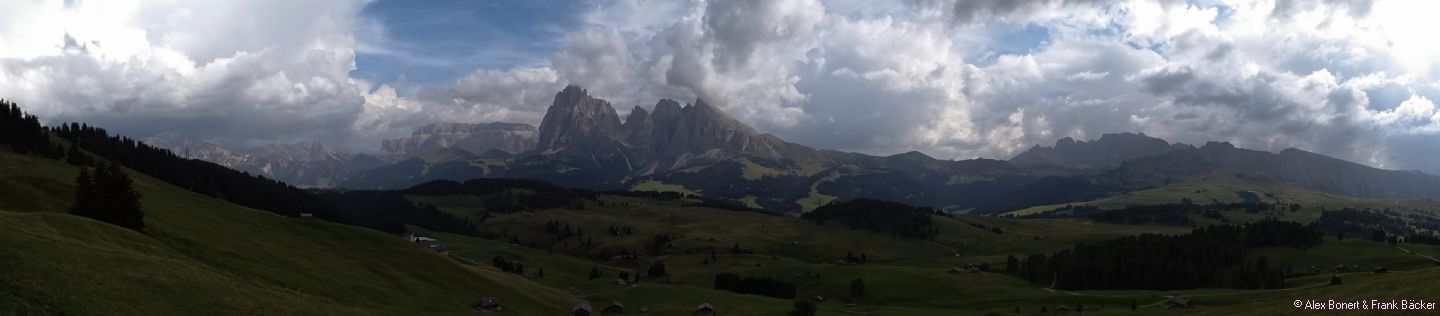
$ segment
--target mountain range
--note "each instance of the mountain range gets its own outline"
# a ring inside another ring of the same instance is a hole
[[[1037,145],[1007,161],[990,159],[940,160],[918,152],[879,156],[811,148],[756,131],[702,100],[687,104],[662,98],[649,110],[636,105],[623,121],[608,101],[591,96],[587,90],[572,85],[557,93],[539,127],[515,123],[439,124],[422,127],[409,137],[383,141],[381,155],[335,153],[314,142],[266,146],[238,153],[212,144],[167,137],[154,138],[155,143],[190,158],[202,159],[305,186],[365,189],[399,189],[434,180],[464,180],[474,178],[529,178],[571,187],[601,190],[657,190],[685,192],[784,213],[804,212],[832,201],[859,198],[878,198],[960,212],[994,213],[1031,206],[1079,201],[1199,179],[1221,177],[1286,185],[1318,192],[1368,198],[1432,198],[1440,194],[1440,177],[1416,172],[1383,170],[1292,148],[1276,153],[1237,148],[1227,143],[1212,142],[1198,148],[1135,133],[1106,134],[1089,141],[1061,138],[1051,146]]]
[[[142,139],[146,143],[156,147],[168,149],[182,157],[209,161],[233,169],[264,176],[302,187],[330,187],[347,178],[353,173],[385,165],[387,162],[375,156],[366,154],[350,154],[337,152],[318,142],[301,142],[286,144],[270,144],[246,150],[232,150],[204,141],[189,139],[173,134],[161,134]]]

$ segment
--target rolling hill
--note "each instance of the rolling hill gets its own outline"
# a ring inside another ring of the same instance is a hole
[[[0,249],[0,265],[7,268],[0,296],[0,314],[60,314],[81,315],[144,314],[252,314],[377,315],[419,312],[430,314],[472,314],[470,306],[482,297],[501,296],[512,314],[551,315],[568,308],[576,300],[564,292],[487,268],[473,267],[407,242],[404,238],[368,229],[315,220],[283,217],[196,194],[131,171],[146,214],[147,232],[143,234],[64,213],[72,194],[76,168],[59,161],[0,151],[0,181],[8,187],[41,189],[0,191]]]

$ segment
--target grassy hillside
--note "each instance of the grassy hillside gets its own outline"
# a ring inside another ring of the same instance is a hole
[[[1440,209],[1440,201],[1430,200],[1399,200],[1358,198],[1310,191],[1279,183],[1249,179],[1231,175],[1211,175],[1154,188],[1121,194],[1089,201],[1031,207],[1007,213],[1011,215],[1023,215],[1049,211],[1065,205],[1091,205],[1106,209],[1117,209],[1129,205],[1137,205],[1177,203],[1184,198],[1188,198],[1198,203],[1209,203],[1215,200],[1226,204],[1244,201],[1236,192],[1243,191],[1253,191],[1261,196],[1262,202],[1271,203],[1297,203],[1303,205],[1300,213],[1286,215],[1285,219],[1304,223],[1317,220],[1322,210],[1337,210],[1345,207],[1406,210],[1415,208],[1426,209]]]
[[[62,162],[0,152],[0,185],[20,190],[0,190],[0,232],[0,266],[25,273],[6,273],[0,304],[14,313],[69,314],[193,314],[215,312],[223,314],[473,314],[468,305],[485,296],[501,296],[510,315],[551,315],[569,308],[576,298],[520,277],[462,264],[448,257],[426,250],[395,236],[363,228],[310,220],[280,217],[185,191],[133,172],[146,214],[147,233],[140,234],[63,213],[73,191],[69,185],[77,170]]]
[[[0,188],[0,235],[0,269],[11,273],[0,274],[0,314],[312,314],[316,315],[477,314],[465,306],[485,296],[501,296],[510,315],[559,315],[580,301],[598,307],[620,300],[635,314],[642,306],[655,315],[686,315],[700,302],[714,303],[723,315],[784,315],[792,300],[713,290],[714,275],[724,272],[750,277],[774,277],[796,285],[799,298],[826,297],[819,305],[820,315],[930,315],[1039,313],[1040,308],[1085,305],[1087,315],[1157,315],[1177,313],[1158,304],[1171,296],[1185,296],[1197,302],[1192,314],[1293,313],[1292,299],[1383,298],[1374,295],[1425,295],[1416,285],[1440,281],[1440,272],[1425,256],[1440,256],[1440,247],[1401,244],[1404,249],[1366,240],[1329,238],[1310,250],[1268,248],[1251,251],[1249,258],[1265,257],[1274,265],[1301,271],[1312,265],[1328,268],[1338,264],[1389,267],[1392,273],[1348,272],[1341,286],[1327,286],[1331,272],[1290,277],[1284,290],[1201,289],[1177,291],[1053,291],[1003,272],[1006,256],[1052,252],[1090,242],[1143,233],[1187,233],[1191,227],[1107,224],[1078,219],[1033,220],[964,215],[930,217],[940,234],[932,239],[910,239],[832,224],[820,225],[796,218],[682,205],[684,201],[663,201],[603,195],[579,209],[552,209],[492,215],[477,225],[494,239],[439,233],[414,227],[420,234],[439,238],[453,250],[448,255],[431,252],[390,234],[320,221],[280,217],[185,191],[137,174],[136,187],[143,195],[149,230],[143,234],[63,213],[69,202],[75,169],[57,161],[0,153]],[[481,199],[468,196],[410,196],[413,201],[436,204],[442,211],[479,218]],[[615,284],[619,273],[642,274],[653,262],[664,262],[668,276],[641,278],[639,285]],[[657,254],[633,258],[613,257],[622,251],[642,252],[656,234],[675,238]],[[561,240],[543,229],[549,221],[562,221],[585,234]],[[1328,205],[1308,193],[1270,189],[1271,199],[1304,199],[1305,204]],[[489,266],[496,255],[527,266],[524,274],[502,272]],[[992,273],[950,272],[952,266],[987,263]],[[849,284],[854,279],[865,280],[866,295],[849,298]],[[1194,187],[1136,195],[1168,199]],[[865,264],[836,263],[849,252],[867,256]],[[630,228],[634,234],[608,234],[611,226]],[[602,277],[589,278],[591,268],[600,268]]]
[[[821,314],[872,315],[953,315],[958,311],[981,313],[1013,314],[1018,306],[1024,314],[1037,314],[1041,307],[1086,305],[1087,314],[1173,314],[1159,303],[1171,296],[1193,297],[1200,304],[1193,310],[1220,314],[1257,301],[1286,303],[1288,297],[1328,284],[1328,270],[1313,276],[1297,276],[1287,281],[1288,289],[1273,290],[1202,289],[1179,291],[1052,291],[1001,272],[1008,254],[1047,253],[1090,242],[1143,233],[1188,233],[1191,227],[1107,224],[1075,219],[1029,220],[965,215],[932,217],[941,234],[932,240],[909,239],[833,225],[818,225],[795,218],[683,206],[676,202],[657,201],[602,195],[603,204],[589,204],[582,210],[549,210],[493,215],[479,227],[501,240],[515,239],[536,248],[499,241],[447,234],[436,235],[454,245],[456,253],[486,264],[495,256],[525,263],[530,279],[568,291],[602,307],[612,299],[657,311],[686,312],[699,302],[709,301],[723,307],[741,306],[742,311],[729,310],[731,314],[775,315],[789,308],[787,300],[712,290],[714,274],[726,272],[755,277],[771,276],[796,284],[800,297],[824,296],[830,300],[820,304]],[[1249,257],[1265,256],[1275,265],[1302,271],[1313,265],[1355,264],[1367,267],[1386,266],[1399,272],[1434,270],[1428,259],[1376,242],[1352,239],[1340,242],[1330,239],[1307,252],[1290,249],[1257,249]],[[660,255],[592,261],[579,258],[642,249],[648,238],[659,233],[677,237]],[[481,211],[476,199],[459,196],[411,196],[414,200],[435,203],[446,211],[472,216]],[[642,272],[655,261],[664,262],[670,275],[660,278],[643,278],[638,286],[618,286],[613,281],[619,271]],[[584,231],[585,239],[593,239],[593,245],[582,245],[579,238],[556,242],[542,230],[545,222],[560,221]],[[994,273],[949,273],[951,266],[976,263],[989,263]],[[849,281],[863,278],[869,290],[866,296],[847,301]],[[867,254],[870,262],[854,265],[834,263],[848,251]],[[1405,244],[1413,252],[1431,256],[1440,255],[1440,248]],[[616,236],[607,234],[608,226],[629,226],[636,234]],[[605,277],[592,280],[587,277],[590,267],[600,267]],[[1358,272],[1345,278],[1363,282],[1373,275]],[[753,253],[735,254],[729,251],[736,244]],[[1131,301],[1140,306],[1136,312],[1128,309]],[[711,246],[718,250],[714,260],[710,256]],[[537,267],[546,269],[543,277],[536,274]]]

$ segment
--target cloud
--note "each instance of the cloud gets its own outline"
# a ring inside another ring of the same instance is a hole
[[[356,1],[253,1],[208,3],[188,2],[82,1],[69,4],[54,2],[9,2],[0,19],[7,22],[0,31],[0,94],[14,100],[53,123],[64,121],[87,121],[130,135],[141,136],[162,132],[176,132],[241,146],[303,138],[335,140],[347,140],[354,118],[364,110],[360,90],[347,74],[354,67],[352,19],[364,3]]]
[[[918,150],[943,158],[1007,158],[1035,144],[1049,144],[1059,137],[1094,138],[1104,133],[1137,131],[1179,142],[1230,141],[1244,147],[1274,150],[1295,147],[1381,167],[1440,171],[1428,158],[1439,154],[1440,112],[1434,104],[1440,97],[1440,47],[1430,42],[1435,4],[1424,1],[1118,1],[1058,0],[1012,1],[907,0],[888,2],[842,0],[706,1],[599,0],[580,4],[573,23],[547,23],[561,29],[525,33],[550,51],[500,46],[495,51],[534,54],[499,58],[521,61],[499,66],[477,62],[449,80],[374,82],[354,78],[356,50],[436,66],[467,54],[426,55],[405,32],[390,32],[391,25],[356,17],[366,3],[334,0],[305,2],[267,1],[199,5],[187,3],[78,2],[70,9],[60,3],[0,2],[0,95],[20,101],[46,117],[92,121],[134,132],[159,132],[158,126],[238,145],[305,137],[343,144],[355,150],[373,149],[376,140],[440,121],[509,121],[537,124],[555,91],[567,84],[580,84],[624,110],[662,98],[706,100],[762,131],[814,147],[884,154]]]

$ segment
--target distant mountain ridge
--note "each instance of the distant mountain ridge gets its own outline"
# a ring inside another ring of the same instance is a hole
[[[385,161],[367,154],[350,154],[337,152],[318,142],[301,142],[286,144],[270,144],[243,151],[228,149],[215,144],[199,140],[189,139],[173,134],[161,134],[142,139],[146,143],[161,148],[168,149],[183,158],[205,160],[236,170],[264,176],[300,187],[332,187],[349,177],[351,173],[385,165]]]
[[[1154,187],[1193,177],[1211,174],[1225,174],[1257,181],[1264,181],[1290,185],[1325,193],[1367,198],[1401,198],[1424,199],[1440,198],[1440,177],[1415,171],[1385,170],[1293,148],[1276,153],[1239,148],[1225,142],[1211,142],[1201,147],[1170,151],[1164,154],[1132,160],[1100,177],[1097,181],[1113,183],[1132,188]]]
[[[445,123],[426,125],[415,130],[411,136],[400,138],[383,140],[381,146],[381,154],[396,161],[418,156],[438,149],[447,148],[457,148],[474,153],[481,153],[491,150],[499,150],[514,154],[534,149],[538,135],[537,128],[528,124],[497,122],[489,123]]]
[[[1171,144],[1162,139],[1150,137],[1142,133],[1120,133],[1116,134],[1103,134],[1099,139],[1091,141],[1077,141],[1069,137],[1062,138],[1056,141],[1055,145],[1047,147],[1036,145],[1028,150],[1017,155],[1009,160],[1013,164],[1024,166],[1047,165],[1078,169],[1106,170],[1121,166],[1124,161],[1158,155],[1174,150],[1193,148],[1193,146],[1179,143]]]
[[[466,180],[476,178],[520,178],[538,180],[569,187],[603,190],[678,190],[778,212],[800,213],[839,199],[876,198],[959,212],[992,213],[1038,205],[1076,202],[1215,176],[1277,183],[1325,193],[1372,198],[1430,198],[1440,195],[1440,177],[1416,172],[1382,170],[1294,149],[1273,153],[1235,148],[1226,143],[1213,143],[1197,148],[1135,133],[1106,134],[1086,142],[1063,137],[1052,146],[1035,146],[1009,160],[940,160],[915,151],[885,157],[815,149],[758,132],[702,100],[687,105],[661,98],[650,110],[636,105],[623,121],[609,102],[594,97],[578,86],[569,86],[557,92],[539,127],[504,123],[472,124],[439,124],[420,128],[410,137],[386,141],[383,146],[400,161],[367,169],[327,167],[317,164],[327,157],[362,157],[330,153],[312,144],[295,144],[282,151],[297,159],[283,159],[269,156],[252,158],[193,143],[189,148],[212,159],[246,162],[253,160],[287,162],[305,170],[342,170],[304,173],[308,175],[347,172],[334,186],[356,189],[400,189],[435,180]],[[288,169],[272,167],[265,172]]]
[[[674,100],[662,99],[655,105],[653,114],[637,105],[622,124],[614,108],[606,101],[591,97],[586,90],[575,86],[569,86],[557,94],[540,127],[540,138],[536,148],[537,153],[575,164],[606,168],[625,174],[638,176],[673,170],[696,164],[732,158],[744,155],[773,159],[822,160],[827,158],[817,150],[783,141],[772,135],[759,133],[702,100],[683,107]]]

